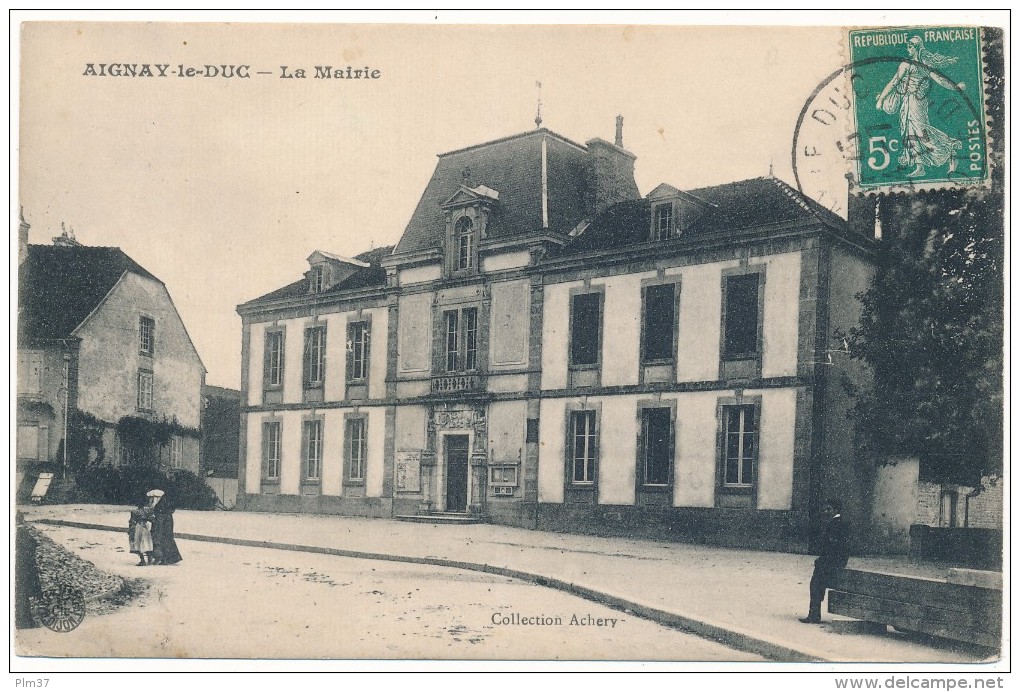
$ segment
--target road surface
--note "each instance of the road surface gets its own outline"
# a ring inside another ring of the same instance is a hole
[[[98,657],[252,658],[317,659],[625,660],[664,661],[755,661],[761,658],[554,590],[503,577],[456,569],[192,541],[178,541],[185,560],[176,566],[134,567],[135,557],[127,552],[127,534],[40,525],[44,534],[107,571],[126,578],[137,597],[118,607],[93,607],[80,628],[62,635],[42,628],[18,631],[17,650],[20,655]]]

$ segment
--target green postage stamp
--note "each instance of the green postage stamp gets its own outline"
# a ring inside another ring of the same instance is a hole
[[[850,55],[852,137],[857,138],[856,176],[859,187],[864,191],[895,187],[911,189],[983,184],[989,180],[988,147],[981,37],[978,27],[931,27],[853,29],[847,33]]]

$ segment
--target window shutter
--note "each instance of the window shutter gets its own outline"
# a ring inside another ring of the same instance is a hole
[[[347,329],[346,354],[346,379],[349,381],[353,379],[354,347],[354,323],[347,323]]]
[[[345,476],[348,480],[352,477],[352,424],[353,420],[348,418],[345,422],[343,448]]]
[[[273,334],[267,331],[263,331],[263,349],[264,353],[263,376],[263,387],[267,387],[270,383],[271,359],[271,345]]]
[[[262,425],[262,477],[265,478],[269,477],[269,431],[270,423],[263,422]]]
[[[302,425],[301,461],[300,461],[302,469],[301,472],[302,478],[308,478],[309,438],[311,430],[311,425],[309,421],[304,421]]]
[[[326,326],[322,326],[319,333],[320,340],[319,345],[320,372],[319,374],[320,382],[325,386],[326,372],[327,350],[326,351],[327,335]]]
[[[156,342],[155,329],[156,328],[155,319],[150,322],[150,354],[155,357],[155,346]]]
[[[303,358],[303,384],[307,387],[310,382],[312,364],[311,359],[312,350],[311,343],[315,333],[313,329],[305,329],[304,335]]]

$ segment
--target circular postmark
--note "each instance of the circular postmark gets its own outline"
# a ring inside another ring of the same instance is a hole
[[[849,63],[827,76],[807,99],[799,115],[793,138],[792,167],[798,190],[845,218],[848,193],[901,192],[982,184],[988,181],[987,142],[982,100],[974,101],[972,92],[983,88],[979,77],[977,86],[953,81],[947,71],[954,63],[936,67],[912,58],[896,56],[876,56]]]
[[[85,617],[86,610],[84,594],[78,589],[67,584],[47,589],[35,600],[34,609],[35,615],[41,624],[53,631],[64,633],[72,631],[80,625]]]

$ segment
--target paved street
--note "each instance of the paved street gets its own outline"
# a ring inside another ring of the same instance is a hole
[[[178,511],[175,516],[177,535],[203,536],[214,540],[271,543],[297,550],[339,551],[352,555],[383,555],[414,562],[462,563],[517,571],[558,583],[561,588],[642,609],[657,622],[678,623],[731,645],[781,661],[972,663],[994,660],[986,650],[960,644],[915,637],[891,631],[879,635],[865,623],[824,613],[824,625],[804,625],[797,620],[805,614],[812,561],[811,556],[624,538],[610,538],[533,531],[486,524],[460,526],[400,523],[392,520],[316,515]],[[118,540],[123,536],[128,508],[96,505],[57,505],[24,508],[29,520],[50,519],[116,527]],[[850,568],[944,578],[945,570],[936,565],[910,563],[901,557],[851,557]],[[212,545],[225,552],[229,546]]]
[[[135,567],[122,533],[43,526],[42,532],[101,568],[130,580],[129,588],[140,593],[136,599],[105,615],[91,613],[77,630],[62,635],[42,628],[18,632],[18,653],[51,656],[72,655],[89,657],[292,658],[550,659],[721,661],[753,661],[761,658],[561,592],[512,579],[463,570],[182,540],[178,542],[186,559],[177,566]]]

